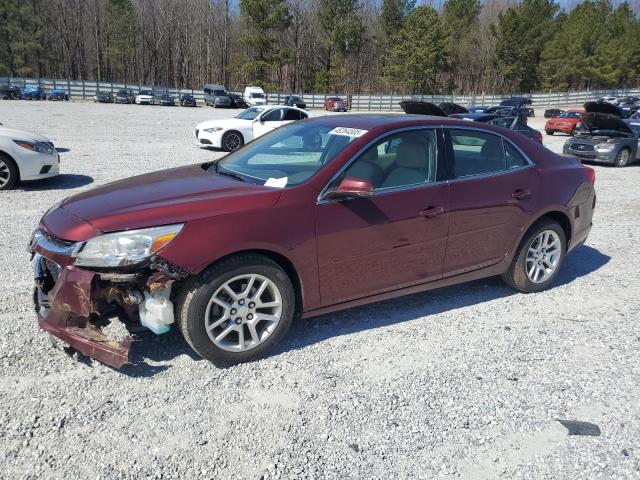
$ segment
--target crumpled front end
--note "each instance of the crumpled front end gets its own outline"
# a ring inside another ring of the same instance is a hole
[[[129,330],[141,330],[141,325],[161,334],[169,328],[154,328],[159,325],[157,312],[164,313],[164,321],[173,322],[173,307],[170,296],[174,282],[183,280],[189,274],[156,255],[145,265],[133,269],[108,271],[86,269],[75,266],[73,256],[79,244],[58,239],[39,230],[35,233],[29,248],[33,256],[35,280],[34,301],[40,327],[77,351],[114,368],[119,368],[128,362],[132,339],[129,335],[116,340],[105,333],[104,328],[112,321],[122,321]],[[140,310],[146,311],[147,324],[141,323]]]

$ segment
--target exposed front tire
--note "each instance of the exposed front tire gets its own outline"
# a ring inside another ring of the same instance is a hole
[[[552,135],[550,136],[554,135],[554,131],[546,130],[546,134],[548,135]]]
[[[525,293],[531,293],[544,290],[555,280],[563,264],[566,252],[566,236],[561,226],[553,220],[544,218],[533,225],[526,234],[517,251],[508,270],[502,275],[502,279],[513,288]]]
[[[234,151],[241,147],[244,143],[244,139],[241,133],[234,131],[229,131],[223,135],[221,142],[223,150],[230,152]]]
[[[622,148],[618,154],[615,159],[615,166],[618,167],[626,167],[629,163],[631,155],[630,150],[627,148]]]
[[[294,288],[287,274],[278,264],[266,257],[255,254],[247,254],[226,259],[206,270],[202,275],[186,284],[176,302],[176,319],[187,342],[199,356],[221,366],[241,363],[259,358],[280,342],[291,325],[296,309]]]
[[[19,171],[17,166],[13,160],[6,155],[0,154],[0,191],[13,189],[17,184],[19,180]]]

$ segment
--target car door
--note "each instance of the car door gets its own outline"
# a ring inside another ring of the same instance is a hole
[[[322,302],[326,305],[334,304],[441,278],[448,227],[448,184],[438,178],[441,173],[442,140],[439,129],[430,128],[405,130],[381,138],[358,156],[326,187],[333,190],[345,178],[367,179],[375,188],[371,196],[337,201],[322,200],[322,193],[317,206],[317,248]]]
[[[443,271],[445,276],[452,276],[492,265],[501,261],[514,246],[528,220],[528,214],[534,210],[536,199],[531,163],[518,148],[498,135],[470,128],[444,129],[447,148],[447,169],[450,180],[449,233]]]
[[[254,139],[264,134],[277,128],[283,124],[284,110],[283,108],[274,108],[264,112],[253,125]]]

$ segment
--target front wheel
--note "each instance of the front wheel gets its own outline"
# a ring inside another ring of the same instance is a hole
[[[615,166],[618,167],[625,167],[629,164],[630,156],[630,150],[627,148],[622,148],[618,154],[615,159]]]
[[[509,285],[515,289],[525,293],[531,293],[544,290],[555,280],[562,266],[566,252],[566,236],[561,226],[553,220],[545,219],[533,225],[526,234],[507,272],[502,275],[502,279]]]
[[[14,188],[18,182],[19,176],[19,171],[15,162],[11,159],[3,155],[0,155],[0,191],[5,190],[10,190]]]
[[[199,277],[186,285],[177,300],[176,318],[185,339],[198,355],[219,365],[235,364],[253,360],[262,356],[281,341],[291,324],[296,310],[294,289],[291,280],[283,269],[269,258],[253,254],[247,254],[225,260],[207,270]]]
[[[230,152],[234,151],[240,148],[244,144],[244,140],[243,135],[235,131],[231,131],[224,134],[221,141],[222,147],[225,151]]]

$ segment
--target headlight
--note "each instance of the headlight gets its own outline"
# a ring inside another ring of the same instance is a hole
[[[86,242],[75,256],[75,264],[80,266],[99,267],[116,267],[136,264],[144,261],[170,243],[181,231],[183,224],[172,225],[136,230],[124,231],[96,236]]]
[[[223,128],[219,127],[213,127],[211,128],[207,128],[203,130],[206,132],[211,133],[223,130]]]
[[[604,144],[599,144],[595,146],[596,150],[601,151],[611,151],[617,146],[614,144],[602,143]]]
[[[34,142],[18,140],[13,140],[16,144],[26,149],[40,153],[49,154],[51,155],[55,153],[55,149],[48,145],[44,143],[38,142]]]

